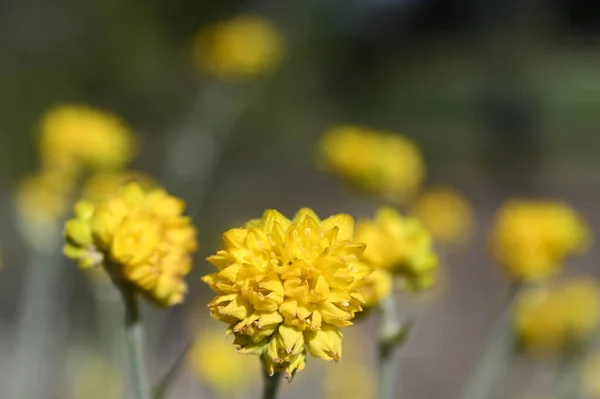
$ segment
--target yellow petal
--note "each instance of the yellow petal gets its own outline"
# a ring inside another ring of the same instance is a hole
[[[278,328],[278,333],[282,340],[285,350],[288,354],[297,352],[303,348],[304,342],[303,335],[302,331],[292,327],[283,324]]]
[[[320,359],[328,361],[334,360],[339,361],[342,355],[342,334],[337,327],[327,324],[323,324],[320,330],[306,332],[305,337],[307,347],[309,352],[314,356]]]
[[[326,219],[322,222],[323,230],[326,231],[331,229],[335,227],[339,228],[337,239],[340,241],[349,241],[353,239],[354,229],[354,220],[351,215],[345,214],[337,214]]]

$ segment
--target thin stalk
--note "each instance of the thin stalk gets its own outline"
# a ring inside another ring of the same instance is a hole
[[[120,314],[122,305],[119,297],[119,293],[109,281],[93,281],[95,302],[99,321],[100,337],[100,342],[104,351],[108,354],[111,361],[120,366],[121,350],[123,343],[121,329]]]
[[[586,357],[583,351],[579,350],[575,350],[571,353],[565,355],[560,364],[556,381],[556,389],[554,393],[557,399],[578,399],[582,397],[580,390],[582,379],[582,375],[585,367]]]
[[[263,382],[264,382],[262,399],[276,399],[278,390],[280,385],[282,374],[281,372],[277,372],[272,376],[269,375],[266,367],[262,367]]]
[[[140,314],[137,294],[130,286],[123,286],[121,289],[125,310],[125,331],[128,353],[132,374],[132,380],[136,399],[151,399],[151,392],[145,367],[143,356],[143,327]]]
[[[56,331],[53,323],[57,315],[58,296],[61,279],[61,273],[62,257],[59,251],[53,252],[30,248],[25,271],[25,277],[23,291],[18,315],[17,336],[15,346],[15,371],[14,388],[12,397],[17,397],[25,399],[36,399],[46,396],[52,379],[52,369],[47,361],[51,356],[49,352],[53,346],[52,341]]]
[[[489,339],[488,344],[482,356],[474,369],[469,381],[461,396],[462,399],[489,399],[497,382],[507,368],[513,356],[513,347],[515,340],[515,333],[512,324],[512,306],[514,297],[518,291],[519,285],[514,285],[511,289],[504,309],[496,323]]]
[[[377,396],[378,399],[392,399],[394,390],[396,366],[393,360],[393,355],[395,347],[402,341],[397,338],[402,329],[400,324],[396,319],[396,310],[394,297],[390,295],[380,304],[381,318],[379,334],[378,350],[379,374]]]

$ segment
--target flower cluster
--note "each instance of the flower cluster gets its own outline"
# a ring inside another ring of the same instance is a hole
[[[40,124],[39,149],[41,168],[30,177],[23,180],[18,188],[15,202],[20,218],[19,223],[24,231],[24,236],[32,241],[40,241],[52,225],[57,225],[69,207],[69,202],[75,193],[81,178],[89,174],[114,172],[119,170],[131,160],[134,152],[134,137],[130,130],[120,119],[108,112],[81,105],[65,105],[53,108],[44,115]]]
[[[417,193],[421,186],[425,175],[425,166],[421,155],[416,145],[407,138],[392,132],[385,132],[375,131],[365,127],[349,125],[334,126],[322,136],[318,145],[318,158],[325,168],[354,186],[380,195],[395,202],[402,202],[407,200]]]
[[[351,325],[356,313],[361,311],[364,300],[361,289],[372,269],[360,261],[365,245],[353,242],[353,219],[348,215],[341,214],[322,220],[310,209],[301,209],[291,221],[276,210],[267,210],[262,218],[248,222],[245,227],[231,229],[223,234],[223,249],[207,259],[219,270],[202,278],[218,295],[208,304],[213,317],[228,324],[241,353],[260,355],[266,368],[271,375],[279,371],[285,371],[288,378],[304,368],[306,352],[323,360],[339,360],[342,355],[342,335],[340,328]]]
[[[450,187],[440,186],[438,187],[430,187],[419,195],[412,207],[411,214],[420,220],[426,228],[433,236],[437,242],[448,245],[455,245],[464,244],[473,234],[475,223],[475,219],[472,208],[467,200],[457,191]]]
[[[355,239],[360,242],[364,242],[367,246],[362,258],[366,262],[374,267],[378,272],[369,277],[369,283],[365,288],[366,304],[373,305],[389,294],[392,286],[391,282],[395,276],[399,276],[403,279],[405,287],[409,290],[422,290],[428,288],[435,283],[438,266],[438,260],[433,248],[433,241],[431,235],[420,223],[417,219],[403,216],[393,208],[383,207],[378,210],[374,219],[367,219],[359,221],[357,225]]]
[[[283,54],[283,42],[274,24],[268,20],[259,16],[249,15],[242,15],[228,21],[222,22],[201,30],[193,42],[192,51],[195,63],[202,70],[219,77],[228,78],[250,77],[270,71],[280,62]]]
[[[587,227],[572,208],[560,202],[527,200],[512,200],[505,204],[498,212],[492,234],[492,241],[493,253],[498,262],[504,267],[512,278],[516,280],[531,280],[549,277],[556,274],[559,270],[562,263],[569,255],[586,250],[589,239],[589,232]]]
[[[130,284],[147,297],[162,306],[170,306],[181,302],[188,288],[183,278],[191,269],[191,254],[196,248],[195,230],[192,225],[189,218],[182,216],[184,205],[183,201],[169,195],[160,189],[145,190],[138,182],[132,182],[123,186],[116,195],[107,198],[96,204],[86,201],[79,201],[75,207],[76,217],[66,222],[65,231],[67,243],[64,249],[65,256],[77,260],[83,269],[103,265],[113,280],[120,284]]]
[[[582,342],[589,338],[600,324],[600,288],[594,280],[583,278],[577,278],[559,285],[528,288],[520,294],[515,301],[514,310],[514,324],[524,346],[527,350],[533,353],[553,353],[564,349],[566,345]]]

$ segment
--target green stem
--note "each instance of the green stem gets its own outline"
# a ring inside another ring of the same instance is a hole
[[[513,347],[515,340],[515,335],[512,323],[512,309],[513,299],[518,291],[519,286],[515,284],[511,289],[506,305],[501,315],[495,325],[487,345],[482,356],[474,369],[469,381],[462,394],[461,399],[485,399],[489,398],[498,380],[502,375],[508,366],[513,354]]]
[[[562,360],[557,375],[556,386],[556,390],[555,394],[557,399],[577,399],[581,398],[580,388],[582,380],[582,376],[585,365],[586,358],[583,351],[576,349],[570,353],[566,354]]]
[[[25,281],[20,304],[17,337],[15,345],[16,373],[14,381],[14,391],[12,396],[27,399],[35,399],[43,397],[46,393],[52,379],[52,369],[47,362],[51,356],[52,340],[56,333],[55,321],[57,316],[57,306],[59,302],[60,282],[62,258],[59,252],[42,252],[31,247],[25,271]]]
[[[143,357],[143,326],[141,320],[137,295],[131,287],[127,286],[122,286],[121,290],[125,308],[125,331],[127,342],[128,353],[132,371],[132,377],[136,399],[151,399],[151,393],[145,368]]]
[[[381,316],[378,347],[379,375],[377,397],[379,399],[391,399],[395,396],[393,394],[394,388],[394,377],[396,369],[393,359],[394,350],[400,342],[398,336],[402,329],[396,318],[395,299],[391,295],[382,301],[380,306]]]
[[[261,365],[263,373],[263,382],[264,382],[262,399],[276,399],[277,395],[278,389],[280,385],[282,374],[281,372],[277,372],[273,375],[271,377],[265,367]]]

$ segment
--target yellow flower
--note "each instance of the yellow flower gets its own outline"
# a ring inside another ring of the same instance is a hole
[[[346,350],[345,349],[344,358],[337,364],[326,364],[325,367],[323,381],[323,397],[327,399],[366,399],[375,398],[376,391],[374,370],[373,359],[369,359],[367,348],[369,347],[364,343],[369,341],[369,337],[358,328],[351,328],[344,337]]]
[[[16,209],[16,222],[22,236],[32,248],[41,253],[47,253],[56,250],[56,246],[60,244],[60,226],[62,219],[68,208],[70,200],[74,190],[74,185],[71,178],[55,171],[42,170],[22,180],[17,188],[14,201]]]
[[[208,73],[225,78],[239,78],[255,76],[269,71],[279,64],[283,54],[283,41],[280,36],[275,25],[267,19],[253,15],[243,15],[201,30],[196,37],[192,45],[192,52],[194,60],[198,67]]]
[[[458,244],[462,244],[468,241],[471,237],[474,231],[475,219],[472,209],[468,201],[457,191],[450,187],[439,186],[429,188],[421,193],[412,207],[412,214],[420,220],[438,242],[448,245]]]
[[[117,194],[95,204],[85,201],[78,202],[75,207],[76,217],[65,224],[65,233],[67,241],[64,252],[67,257],[77,260],[83,269],[103,265],[115,281],[130,283],[150,299],[163,306],[170,306],[182,302],[188,288],[183,278],[190,272],[192,260],[191,255],[196,249],[195,231],[189,218],[182,216],[184,205],[183,201],[169,195],[161,189],[145,190],[137,181],[125,185]]]
[[[590,354],[586,362],[582,379],[581,393],[585,398],[594,399],[600,399],[600,353],[597,349],[594,353]]]
[[[53,108],[44,115],[41,124],[41,134],[39,143],[42,166],[47,169],[64,171],[78,176],[82,170],[101,171],[118,170],[131,160],[134,154],[134,137],[128,126],[116,116],[109,112],[82,105],[64,105]]]
[[[417,219],[403,216],[393,208],[383,207],[378,210],[374,219],[361,220],[357,225],[355,239],[359,242],[364,242],[367,246],[362,259],[376,269],[388,274],[391,281],[392,276],[398,275],[403,278],[407,289],[417,291],[431,287],[436,279],[438,260],[433,248],[433,242],[430,234],[423,227]],[[388,295],[391,288],[380,274],[376,280],[375,276],[371,277],[366,292],[376,293],[373,295],[367,295],[367,303],[371,305],[378,302]],[[373,289],[373,283],[385,288]]]
[[[275,210],[267,210],[262,218],[248,222],[245,227],[232,229],[223,234],[223,249],[207,259],[220,271],[202,278],[218,295],[208,304],[213,317],[228,324],[241,353],[260,355],[269,374],[284,370],[290,379],[295,372],[304,369],[306,350],[313,356],[325,360],[339,360],[342,355],[342,334],[339,328],[351,325],[356,313],[361,311],[364,299],[359,290],[372,269],[359,261],[365,245],[353,243],[353,220],[351,216],[340,214],[321,221],[315,213],[308,209],[301,209],[291,221]]]
[[[555,353],[565,348],[567,344],[574,342],[583,342],[589,338],[599,325],[600,319],[600,288],[595,281],[585,278],[579,278],[554,286],[546,286],[529,288],[522,292],[515,301],[514,310],[514,323],[524,347],[533,354]]]
[[[572,208],[560,202],[525,200],[512,200],[502,206],[497,215],[491,238],[494,256],[514,280],[532,280],[546,278],[556,274],[567,257],[575,253],[584,251],[587,247],[590,234],[587,227]]]
[[[123,381],[119,370],[105,358],[101,355],[90,353],[77,353],[73,356],[72,354],[67,360],[66,378],[70,386],[71,395],[67,397],[77,399],[117,399],[122,397],[123,389]]]
[[[74,187],[72,180],[60,173],[56,173],[53,171],[42,170],[24,179],[18,186],[16,197],[16,203],[17,209],[21,217],[33,221],[38,221],[42,222],[47,221],[57,221],[64,215],[68,207],[69,199],[72,194]]]
[[[117,193],[120,188],[130,182],[136,182],[141,185],[144,189],[150,189],[158,186],[157,182],[150,177],[140,172],[130,171],[121,171],[121,172],[97,174],[93,176],[83,185],[82,192],[82,199],[94,203],[100,202],[108,197]]]
[[[250,358],[238,354],[229,341],[225,339],[222,331],[210,330],[204,330],[197,336],[188,354],[188,363],[190,368],[197,377],[204,382],[216,393],[221,397],[234,397],[236,393],[245,391],[251,386],[253,381],[259,380],[258,364]]]
[[[375,131],[365,127],[349,125],[334,126],[325,133],[318,143],[318,158],[325,168],[349,183],[359,188],[379,194],[392,201],[406,201],[415,194],[420,188],[425,175],[425,166],[419,150],[415,144],[407,138],[392,132],[382,131]]]

